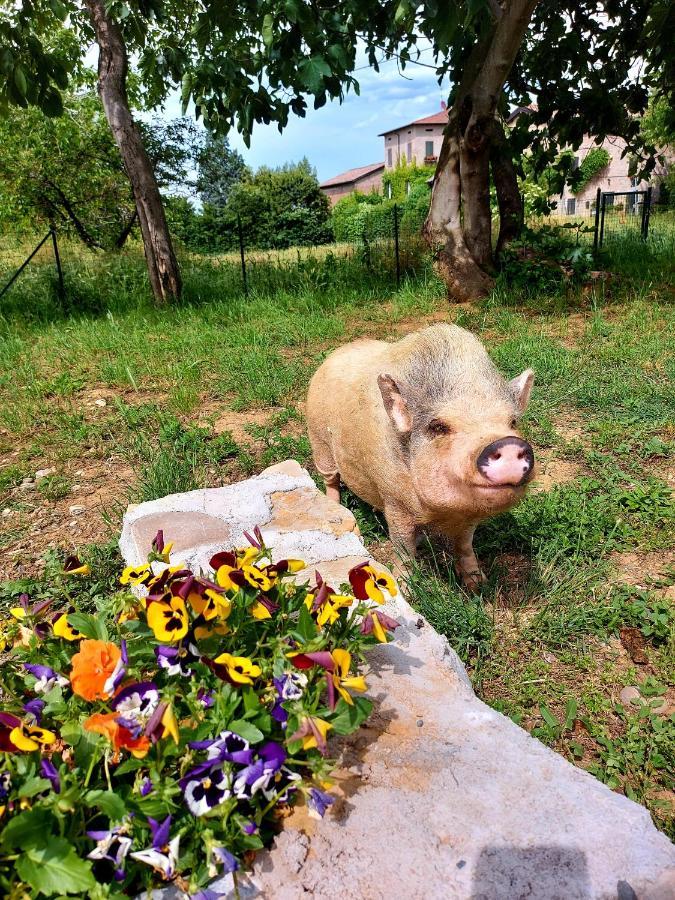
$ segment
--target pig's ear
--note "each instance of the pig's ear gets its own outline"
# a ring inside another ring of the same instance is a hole
[[[531,369],[527,369],[518,376],[509,382],[509,386],[514,397],[520,413],[524,412],[528,404],[534,380],[534,371]]]
[[[405,400],[402,395],[397,384],[391,376],[387,374],[380,374],[378,377],[378,384],[383,400],[385,408],[391,420],[398,432],[405,434],[409,433],[412,429],[412,419]]]

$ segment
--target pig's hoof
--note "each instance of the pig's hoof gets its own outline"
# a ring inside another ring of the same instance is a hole
[[[484,574],[480,569],[476,571],[460,573],[460,578],[463,586],[468,592],[473,593],[479,592],[486,581],[486,578]]]

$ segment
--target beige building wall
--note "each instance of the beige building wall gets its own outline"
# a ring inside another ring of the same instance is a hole
[[[415,159],[418,165],[423,165],[426,157],[430,157],[434,164],[440,152],[443,134],[444,123],[436,124],[413,124],[384,135],[384,156],[385,168],[390,169],[395,167],[399,163],[410,163]],[[434,152],[430,154],[426,153],[430,148]]]
[[[603,193],[624,192],[647,190],[650,182],[630,177],[628,173],[630,156],[621,157],[627,143],[620,137],[608,137],[600,144],[595,143],[591,136],[585,135],[581,147],[574,153],[580,164],[591,149],[601,147],[609,153],[611,158],[608,166],[599,173],[578,193],[574,194],[567,184],[558,202],[557,213],[565,215],[588,215],[594,210],[598,187]],[[617,197],[615,202],[626,207],[630,197]]]
[[[380,193],[382,190],[382,170],[370,174],[362,178],[336,185],[322,187],[321,190],[328,196],[331,206],[334,206],[339,200],[355,191],[366,194],[370,193],[374,191]]]

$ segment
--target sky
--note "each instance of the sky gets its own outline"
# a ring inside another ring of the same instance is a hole
[[[337,100],[315,111],[310,104],[305,118],[292,117],[281,135],[275,125],[254,127],[250,148],[246,147],[239,134],[233,130],[230,134],[230,145],[240,151],[247,165],[254,168],[264,165],[272,167],[299,160],[305,155],[316,169],[319,180],[324,180],[352,168],[384,160],[383,140],[378,134],[435,112],[441,108],[441,100],[447,100],[447,82],[440,88],[433,69],[409,63],[401,74],[396,59],[382,62],[379,73],[367,67],[356,73],[361,92],[359,97],[351,91],[342,105]],[[177,96],[168,100],[163,114],[169,118],[180,116],[180,103]],[[420,63],[431,63],[431,54],[424,50],[418,59]]]

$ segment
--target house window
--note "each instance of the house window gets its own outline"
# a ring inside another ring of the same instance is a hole
[[[388,167],[392,167],[392,148],[388,148],[387,153],[387,163]]]
[[[566,215],[574,215],[576,207],[576,198],[568,198],[566,201],[565,212],[566,210]]]
[[[614,193],[604,193],[604,203],[605,207],[614,206]]]
[[[412,142],[408,142],[407,147],[407,162],[410,163],[412,162]]]
[[[631,187],[636,188],[638,187],[640,183],[640,179],[639,178],[634,176],[630,180]]]
[[[425,141],[425,157],[432,157],[434,154],[434,141]]]
[[[590,208],[590,201],[586,200],[588,201],[585,201],[585,208],[588,209]]]
[[[424,131],[429,132],[433,132],[433,128],[429,127],[424,129],[426,130]]]
[[[572,171],[576,171],[579,167],[580,164],[578,155],[573,158],[572,165]]]

